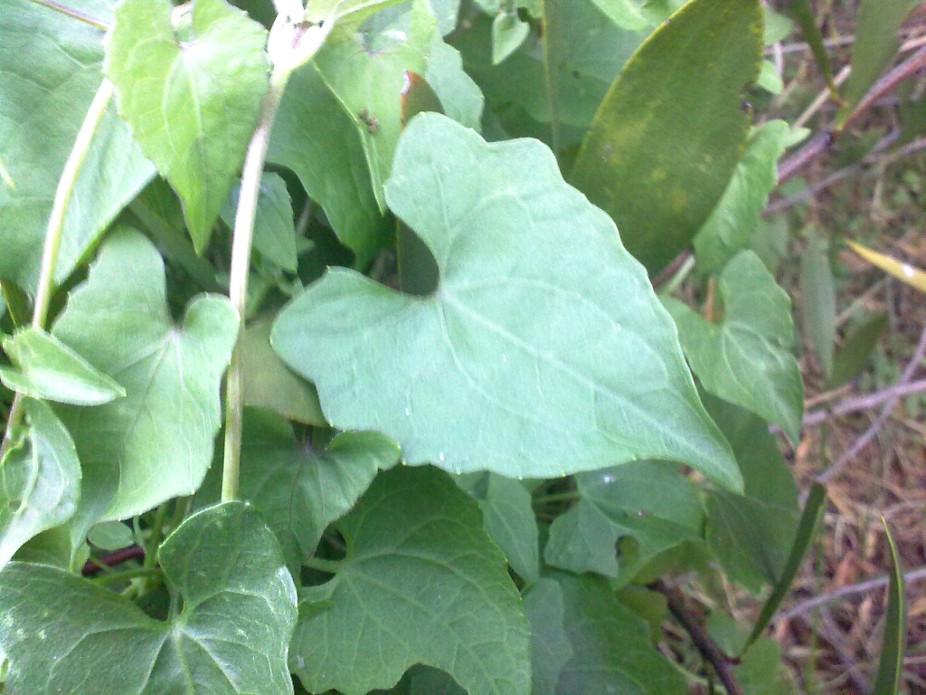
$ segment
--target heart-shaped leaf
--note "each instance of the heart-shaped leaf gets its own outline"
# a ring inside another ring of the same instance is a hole
[[[21,402],[25,418],[25,425],[17,440],[0,461],[0,569],[4,566],[23,543],[43,531],[66,522],[75,512],[80,494],[81,471],[73,441],[67,431],[49,407],[39,401],[24,398]]]
[[[323,449],[316,449],[309,442],[297,442],[288,423],[275,417],[261,417],[249,412],[245,428],[241,460],[240,496],[253,504],[264,517],[280,542],[288,566],[295,573],[315,552],[318,542],[327,526],[347,513],[369,486],[378,472],[393,466],[399,459],[399,448],[387,438],[377,433],[351,432],[340,433]],[[196,498],[208,502],[218,500],[221,487],[221,468],[214,466]]]
[[[293,693],[286,661],[288,643],[297,619],[296,591],[274,536],[250,507],[238,501],[209,508],[187,519],[163,544],[158,555],[167,583],[178,596],[171,607],[171,618],[165,622],[153,619],[125,597],[61,570],[44,565],[11,563],[0,574],[0,645],[10,661],[7,690],[24,693],[188,693],[192,695],[240,695],[256,693]]]
[[[446,671],[468,692],[489,695],[527,695],[530,691],[529,632],[517,591],[510,580],[503,557],[484,532],[477,505],[444,474],[432,469],[399,468],[380,474],[352,512],[337,524],[349,548],[332,581],[304,591],[300,604],[300,618],[291,647],[290,665],[309,691],[320,692],[335,689],[350,695],[360,695],[372,689],[393,687],[407,669],[418,662]]]
[[[239,326],[236,313],[225,297],[202,295],[189,304],[182,326],[176,326],[168,311],[163,263],[155,247],[137,231],[124,229],[108,237],[86,281],[71,293],[68,304],[53,328],[53,335],[123,386],[127,396],[95,408],[62,407],[59,412],[75,440],[84,472],[81,504],[74,540],[99,520],[129,518],[175,496],[192,494],[199,486],[212,460],[213,439],[220,425],[219,381],[228,363]]]
[[[270,339],[276,351],[289,366],[316,383],[326,418],[337,428],[381,431],[399,442],[408,463],[432,463],[452,471],[491,470],[510,477],[560,475],[653,456],[690,463],[723,485],[739,488],[739,472],[726,444],[702,408],[682,358],[673,326],[659,305],[641,266],[624,250],[611,220],[563,181],[551,152],[541,144],[525,140],[492,144],[440,114],[420,114],[406,127],[386,193],[392,210],[420,235],[436,258],[441,275],[438,291],[424,298],[400,294],[346,269],[334,269],[281,312]]]
[[[125,391],[116,381],[96,369],[78,354],[51,335],[36,327],[28,327],[3,340],[3,347],[16,369],[0,368],[0,381],[9,388],[34,398],[40,398],[75,405],[100,405],[125,395]]]
[[[105,72],[117,88],[120,115],[130,124],[134,135],[148,156],[181,197],[188,228],[198,251],[203,250],[244,158],[245,150],[258,120],[262,96],[268,89],[268,64],[265,52],[267,33],[263,27],[223,0],[197,0],[192,7],[192,27],[178,28],[172,25],[173,5],[167,0],[125,0],[116,9],[114,26],[108,37]]]
[[[803,383],[797,362],[790,350],[794,333],[789,297],[777,284],[760,259],[751,251],[743,251],[728,264],[720,276],[718,286],[724,309],[723,319],[719,324],[708,321],[678,300],[667,298],[663,301],[678,326],[682,347],[694,372],[708,392],[741,406],[778,425],[795,442],[799,437],[803,404]]]
[[[686,541],[700,542],[704,521],[704,511],[696,488],[680,471],[676,464],[654,461],[641,461],[599,471],[578,474],[576,480],[579,502],[554,520],[545,550],[547,564],[577,573],[594,572],[617,579],[620,584],[628,582],[649,562],[660,554]],[[617,557],[616,546],[618,539],[632,537],[636,543],[633,555]]]

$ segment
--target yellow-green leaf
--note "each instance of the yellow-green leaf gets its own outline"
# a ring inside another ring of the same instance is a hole
[[[849,247],[865,260],[921,292],[926,293],[926,272],[908,263],[903,262],[881,253],[872,250],[853,241],[847,241]]]

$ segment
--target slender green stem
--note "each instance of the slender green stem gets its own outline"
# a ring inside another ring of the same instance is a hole
[[[30,0],[32,2],[73,18],[77,20],[105,31],[109,31],[110,25],[103,21],[81,11],[70,7],[54,0]]]
[[[100,574],[91,581],[95,584],[102,585],[106,585],[139,577],[149,577],[162,576],[164,572],[159,568],[150,568],[143,567],[122,571]]]
[[[246,310],[247,288],[254,224],[261,180],[273,121],[291,70],[274,69],[270,79],[270,87],[262,102],[260,121],[248,147],[242,174],[241,189],[234,228],[229,286],[230,299],[239,316],[239,332],[226,379],[226,406],[222,495],[222,501],[236,499],[238,495],[243,416],[242,341]]]
[[[334,574],[338,572],[341,563],[338,561],[315,557],[305,560],[303,563],[306,567],[330,574]]]
[[[37,288],[32,325],[38,328],[44,328],[55,283],[54,277],[63,233],[66,212],[82,167],[90,148],[95,133],[107,109],[114,92],[113,84],[105,78],[93,99],[78,133],[59,180],[53,201],[52,209],[46,229],[40,275]],[[20,425],[22,418],[22,396],[17,392],[10,410],[3,442],[0,446],[0,459],[12,446],[12,434]]]
[[[164,502],[157,508],[151,529],[151,535],[148,542],[144,559],[143,566],[150,568],[155,566],[157,558],[157,550],[162,538],[162,532],[167,510],[168,503]]]

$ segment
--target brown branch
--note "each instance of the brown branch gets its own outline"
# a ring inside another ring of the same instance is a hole
[[[734,661],[726,655],[708,634],[699,621],[692,614],[687,605],[687,600],[684,594],[677,589],[668,585],[660,579],[651,584],[650,588],[662,594],[666,597],[669,610],[690,636],[693,643],[703,658],[711,664],[717,676],[729,695],[743,695],[744,692],[738,682],[733,670]]]
[[[883,389],[864,395],[844,399],[832,407],[816,409],[805,414],[802,423],[804,427],[811,427],[819,425],[832,418],[863,411],[868,410],[888,401],[926,392],[926,378],[915,381],[897,383]]]
[[[72,8],[56,0],[30,0],[34,3],[68,16],[89,25],[108,32],[111,26],[106,22],[74,8]]]
[[[855,106],[841,124],[826,129],[819,133],[793,155],[783,160],[778,169],[778,179],[779,185],[794,176],[805,166],[816,159],[828,150],[837,136],[867,112],[872,106],[904,80],[914,75],[926,67],[926,47],[923,47],[876,81],[865,95]]]
[[[132,559],[142,559],[144,556],[144,550],[136,545],[117,550],[101,557],[98,562],[93,559],[88,560],[83,566],[82,571],[82,576],[91,576],[97,574],[105,569],[115,566]]]

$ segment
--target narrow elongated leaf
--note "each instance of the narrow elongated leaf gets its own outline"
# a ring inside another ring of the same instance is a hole
[[[825,488],[814,481],[809,493],[786,564],[776,579],[771,593],[766,601],[741,653],[745,653],[763,634],[781,603],[791,588],[795,577],[814,538],[825,508],[826,496]]]
[[[134,136],[183,201],[184,215],[195,246],[200,252],[207,244],[214,222],[224,204],[242,162],[247,144],[257,123],[261,99],[268,86],[268,64],[264,49],[268,35],[264,28],[222,0],[197,0],[192,9],[192,36],[183,36],[171,23],[172,4],[167,0],[125,0],[115,10],[115,24],[108,38],[105,71],[117,88],[120,115],[131,125]]]
[[[34,398],[39,398],[77,405],[100,405],[125,395],[125,391],[115,380],[96,369],[77,353],[41,329],[34,327],[28,327],[3,340],[3,348],[17,370],[0,367],[0,381],[9,388]]]
[[[309,196],[322,207],[338,239],[355,253],[357,267],[365,268],[375,254],[389,243],[390,238],[373,192],[371,178],[358,128],[327,87],[313,63],[294,71],[286,89],[275,120],[268,153],[268,161],[287,167],[295,172]]]
[[[14,185],[0,184],[0,249],[0,277],[11,279],[31,295],[38,279],[46,225],[59,177],[94,95],[101,82],[103,31],[33,3],[11,1],[0,4],[0,139],[0,155]],[[144,157],[127,128],[111,109],[100,123],[80,173],[66,216],[59,260],[55,275],[58,283],[67,278],[95,244],[103,230],[154,174],[154,168]],[[102,8],[79,2],[76,8],[93,10],[94,14]]]
[[[600,106],[576,160],[570,181],[614,218],[626,247],[652,272],[658,270],[689,243],[721,197],[740,157],[750,121],[741,108],[742,89],[758,77],[762,43],[762,18],[759,0],[692,0],[648,37],[626,64]]]
[[[660,554],[687,541],[701,542],[704,523],[704,510],[695,487],[678,469],[678,465],[663,462],[641,461],[576,476],[578,503],[552,523],[544,557],[548,564],[579,574],[592,571],[617,580],[621,585],[630,581],[641,568]],[[635,540],[635,550],[632,557],[618,557],[616,550],[618,541],[626,536]]]
[[[838,118],[845,118],[862,98],[881,73],[889,67],[900,45],[896,34],[904,19],[920,0],[861,0],[856,19],[855,39],[852,50],[851,72],[843,92],[845,104],[841,110]]]
[[[426,0],[413,0],[409,11],[400,15],[391,23],[361,28],[359,20],[345,19],[337,25],[314,61],[325,82],[351,118],[360,134],[372,181],[373,192],[381,209],[385,210],[383,186],[389,172],[402,125],[400,97],[407,71],[425,74],[429,48],[437,32],[436,22]]]
[[[693,241],[699,270],[709,274],[718,273],[741,250],[747,247],[759,223],[761,214],[766,205],[769,194],[777,183],[777,161],[787,145],[790,129],[784,121],[773,120],[754,130],[747,141],[745,150],[724,193],[695,237]]]
[[[290,665],[308,690],[319,693],[333,688],[350,695],[360,695],[372,689],[393,687],[408,667],[420,663],[444,670],[467,691],[490,695],[527,695],[530,691],[529,632],[518,593],[508,577],[504,558],[484,533],[477,504],[442,473],[431,469],[397,469],[379,475],[355,509],[337,525],[349,548],[332,581],[303,591],[300,606],[300,618],[291,647]]]
[[[558,572],[554,577],[562,592],[562,621],[572,647],[572,656],[561,669],[555,691],[556,695],[571,695],[575,693],[619,693],[623,695],[680,695],[686,691],[683,677],[651,646],[649,627],[643,619],[617,601],[605,580],[591,576],[577,577]],[[540,616],[531,620],[541,621]]]
[[[82,498],[74,537],[78,537],[97,521],[131,517],[175,496],[192,494],[199,486],[212,459],[213,439],[220,424],[219,381],[229,361],[238,326],[237,315],[225,297],[202,295],[189,304],[182,326],[175,325],[167,309],[163,263],[154,246],[136,231],[125,229],[109,236],[85,283],[72,292],[67,306],[53,328],[53,335],[83,356],[92,366],[116,380],[126,390],[126,397],[95,408],[62,407],[60,413],[76,443],[84,474]]]
[[[272,324],[271,319],[261,319],[246,327],[242,341],[242,362],[245,404],[270,410],[296,422],[320,426],[326,425],[314,386],[291,372],[279,359],[270,346],[269,337]]]
[[[293,693],[286,662],[287,645],[297,618],[296,593],[275,538],[252,509],[236,501],[208,509],[191,517],[165,541],[158,554],[168,584],[180,595],[169,621],[154,620],[126,598],[69,573],[45,565],[12,563],[0,573],[0,645],[11,662],[6,687],[13,693],[187,693],[198,695],[243,695],[247,693]]]
[[[746,483],[744,495],[732,495],[722,490],[713,490],[708,497],[706,535],[708,546],[728,574],[756,594],[767,584],[774,584],[786,571],[798,528],[797,490],[793,478],[764,422],[737,407],[713,398],[704,398],[710,413],[732,445]]]
[[[686,305],[670,297],[663,300],[678,326],[682,347],[690,364],[707,391],[741,406],[780,426],[794,442],[798,440],[803,406],[803,385],[799,368],[790,348],[793,341],[793,326],[788,295],[781,289],[753,251],[743,251],[730,262],[720,276],[718,286],[724,305],[724,315],[720,324],[707,321]]]
[[[812,234],[807,248],[801,258],[801,295],[803,303],[805,329],[826,376],[832,375],[836,333],[836,323],[837,301],[835,283],[828,255],[828,243],[817,234]]]
[[[28,540],[43,531],[66,522],[75,512],[80,494],[81,471],[74,444],[67,431],[49,407],[40,401],[24,399],[22,405],[25,418],[25,425],[15,444],[7,451],[0,463],[0,570],[4,567],[16,551]]]
[[[906,639],[906,603],[904,578],[897,548],[886,521],[882,518],[891,559],[888,592],[888,600],[882,648],[875,682],[873,688],[873,695],[895,695],[898,691],[903,670]]]
[[[392,466],[399,458],[399,448],[387,438],[376,433],[347,432],[338,434],[324,449],[316,449],[308,443],[296,441],[289,423],[276,418],[259,419],[248,414],[244,436],[240,480],[240,495],[261,513],[280,543],[288,567],[296,575],[305,560],[312,556],[326,527],[347,513],[369,486],[378,472]],[[196,499],[207,504],[219,499],[221,487],[221,467],[214,466]]]
[[[846,241],[850,248],[865,260],[921,292],[926,293],[926,272],[909,264],[872,250],[852,241]]]
[[[452,471],[490,470],[510,477],[558,475],[651,456],[688,462],[730,489],[739,488],[739,475],[725,442],[704,412],[680,354],[673,328],[658,304],[642,268],[623,249],[610,220],[562,180],[551,152],[537,142],[518,141],[488,145],[476,134],[437,114],[419,114],[408,127],[396,156],[387,194],[392,209],[424,240],[436,258],[441,275],[438,291],[424,298],[395,292],[352,271],[334,269],[281,312],[270,339],[276,351],[290,367],[315,382],[326,417],[336,428],[380,430],[400,443],[407,463],[430,463]]]
[[[794,18],[800,27],[804,38],[810,46],[811,52],[830,91],[834,97],[838,97],[838,91],[834,81],[832,69],[823,38],[812,8],[808,0],[788,0],[786,7],[789,12]]]

